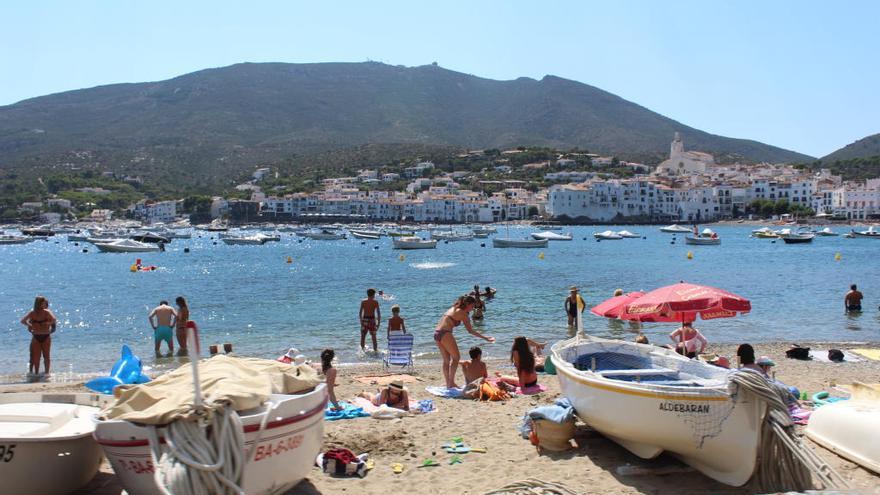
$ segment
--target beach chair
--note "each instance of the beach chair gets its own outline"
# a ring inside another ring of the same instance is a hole
[[[414,371],[413,350],[414,339],[413,335],[409,333],[403,334],[399,332],[394,332],[389,337],[387,353],[383,359],[383,364],[386,369],[391,366],[400,366],[406,369],[410,372]]]

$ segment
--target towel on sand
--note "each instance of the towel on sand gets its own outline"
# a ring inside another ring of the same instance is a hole
[[[562,424],[573,420],[574,412],[573,406],[567,398],[561,398],[556,400],[554,405],[550,405],[537,407],[528,412],[528,416],[532,419],[542,419]]]
[[[539,393],[547,390],[546,386],[540,384],[530,387],[525,388],[517,387],[516,390],[516,394],[521,395],[530,395]]]
[[[427,392],[433,395],[446,398],[461,398],[463,391],[461,388],[449,388],[441,386],[427,386],[425,389]]]
[[[411,400],[409,404],[410,408],[410,412],[399,409],[392,408],[384,404],[379,406],[374,405],[370,400],[362,397],[358,397],[353,400],[355,405],[362,409],[375,419],[393,419],[405,416],[411,413],[418,414],[423,412],[419,402]],[[432,411],[435,410],[432,403]]]
[[[815,361],[820,362],[833,363],[828,357],[828,349],[812,349],[809,353],[810,358]],[[844,355],[844,362],[859,362],[863,361],[863,358],[849,351],[842,351]]]
[[[860,355],[872,360],[880,361],[880,349],[853,349],[852,352]]]
[[[358,407],[352,404],[343,401],[339,401],[339,404],[343,409],[335,410],[331,409],[333,404],[329,402],[325,411],[325,419],[331,421],[346,419],[352,419],[362,417],[368,417],[371,415],[364,411],[363,407]]]

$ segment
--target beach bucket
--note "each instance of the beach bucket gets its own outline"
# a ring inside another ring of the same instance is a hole
[[[533,429],[538,441],[538,448],[550,451],[565,451],[571,448],[570,440],[574,437],[575,429],[575,423],[573,420],[560,424],[552,421],[537,419],[532,421],[533,425]]]

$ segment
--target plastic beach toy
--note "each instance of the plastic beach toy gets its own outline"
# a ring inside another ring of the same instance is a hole
[[[86,387],[94,391],[105,394],[112,394],[114,387],[125,384],[137,384],[149,382],[150,378],[146,375],[142,373],[142,363],[140,359],[132,353],[131,349],[126,345],[122,345],[121,357],[112,367],[109,376],[97,378],[90,381],[85,384]]]

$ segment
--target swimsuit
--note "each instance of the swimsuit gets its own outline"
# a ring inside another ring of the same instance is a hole
[[[166,340],[169,345],[172,345],[173,331],[171,326],[166,326],[160,325],[155,329],[154,334],[154,338],[157,343],[159,343]]]
[[[537,379],[535,379],[535,380],[531,382],[521,386],[521,388],[529,388],[534,387],[538,384]]]
[[[47,341],[51,336],[51,334],[33,334],[33,339],[37,342],[42,344],[43,343]]]
[[[450,315],[445,313],[444,316],[452,319],[453,323],[453,328],[451,329],[441,328],[435,329],[434,340],[439,344],[445,334],[452,334],[454,327],[458,326],[462,322],[459,320],[457,320]]]
[[[375,318],[372,316],[363,316],[361,319],[361,333],[365,334],[368,332],[375,334],[377,331],[377,324]]]
[[[848,305],[847,307],[847,311],[862,311],[861,305],[859,304],[855,305]]]

